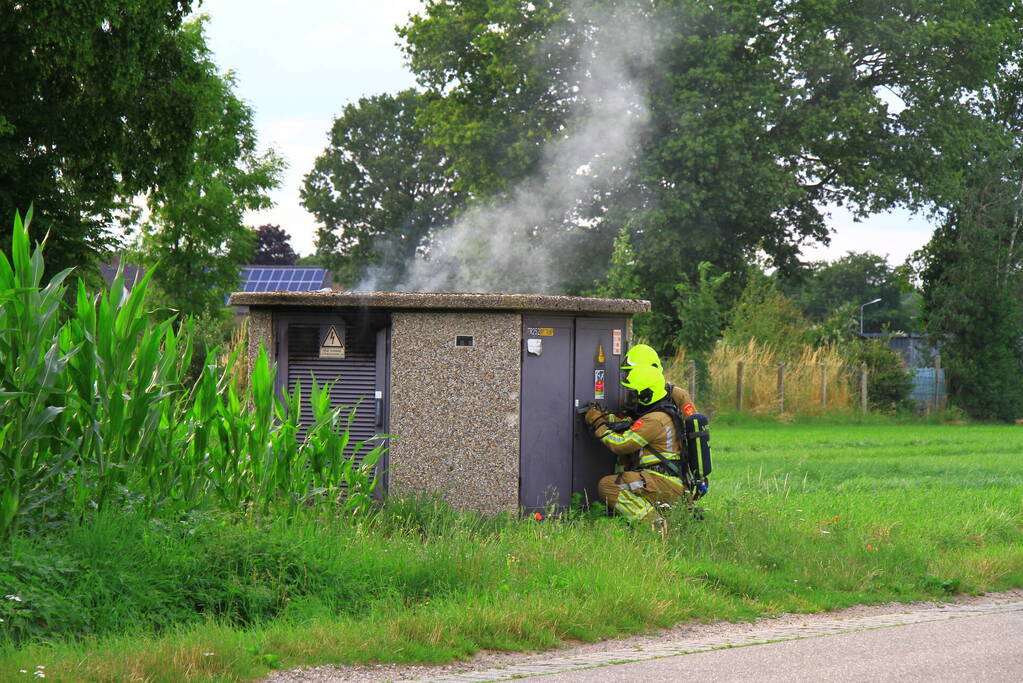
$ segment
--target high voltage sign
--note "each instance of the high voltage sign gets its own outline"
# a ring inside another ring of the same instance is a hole
[[[328,326],[326,335],[321,344],[319,358],[345,358],[346,352],[345,346],[334,325]]]

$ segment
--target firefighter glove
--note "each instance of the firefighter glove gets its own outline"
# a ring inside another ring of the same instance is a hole
[[[606,415],[600,408],[593,406],[588,409],[584,415],[585,420],[592,430],[597,429],[601,424],[606,424],[608,420]]]

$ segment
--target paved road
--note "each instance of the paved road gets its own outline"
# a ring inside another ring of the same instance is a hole
[[[958,681],[1023,682],[1023,611],[906,625],[697,653],[537,677],[538,683],[573,683],[586,681],[621,682],[641,681],[645,683],[699,681],[706,683],[749,681],[768,683],[796,681],[840,681],[847,683],[866,681],[894,681],[907,682]]]
[[[1023,601],[964,605],[952,605],[916,611],[808,621],[804,624],[776,626],[766,623],[753,631],[735,635],[703,637],[657,643],[648,647],[560,657],[505,667],[415,679],[448,683],[510,680],[528,677],[542,683],[617,681],[724,683],[730,681],[753,681],[771,683],[786,681],[839,681],[849,683],[864,681],[984,681],[1017,683],[1023,681]]]

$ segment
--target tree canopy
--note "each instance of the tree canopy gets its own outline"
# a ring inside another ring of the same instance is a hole
[[[273,151],[259,152],[252,110],[233,94],[233,77],[220,75],[203,38],[202,20],[185,24],[179,32],[179,46],[188,50],[191,69],[185,83],[178,85],[193,106],[192,134],[186,139],[187,172],[169,179],[152,190],[148,196],[149,218],[142,227],[141,248],[147,265],[158,265],[155,278],[166,306],[191,314],[204,314],[223,307],[225,295],[237,288],[240,280],[239,266],[251,260],[255,246],[254,232],[242,222],[245,211],[268,208],[271,204],[267,192],[278,184],[283,164]]]
[[[410,89],[391,95],[380,95],[347,105],[332,126],[329,145],[317,159],[301,190],[302,203],[322,224],[317,233],[317,249],[323,263],[332,269],[338,282],[352,286],[371,269],[376,288],[392,287],[403,279],[409,261],[428,244],[431,234],[449,220],[460,197],[453,188],[444,154],[425,142],[425,133],[416,121],[427,100],[424,96]]]
[[[828,239],[822,207],[832,202],[862,213],[901,204],[914,206],[932,201],[934,186],[952,181],[962,160],[962,143],[984,115],[964,110],[969,96],[993,84],[1020,51],[1020,4],[926,3],[911,1],[848,3],[682,0],[572,3],[567,0],[478,2],[432,1],[401,30],[410,64],[431,97],[420,119],[429,128],[429,141],[449,153],[456,186],[475,197],[492,197],[535,173],[552,141],[563,139],[592,116],[604,111],[600,88],[587,88],[587,81],[600,79],[591,55],[618,40],[620,67],[638,83],[631,109],[645,116],[643,131],[609,201],[607,195],[593,196],[589,223],[611,223],[599,235],[608,243],[627,222],[636,259],[636,271],[656,311],[670,312],[681,273],[696,279],[698,263],[708,261],[724,272],[742,273],[759,252],[784,273],[797,268],[800,243]],[[678,323],[666,312],[656,338],[670,339]],[[729,284],[733,299],[742,287],[741,277]],[[946,138],[940,155],[934,153],[937,138]]]
[[[8,218],[34,204],[36,237],[49,230],[47,267],[56,270],[86,262],[109,244],[111,224],[119,212],[129,210],[128,199],[187,171],[196,105],[187,92],[192,54],[182,45],[180,27],[192,4],[191,0],[99,0],[87,3],[44,1],[5,3],[0,13],[0,125],[0,211]]]
[[[975,158],[962,169],[961,183],[946,186],[953,191],[943,222],[926,247],[918,255],[922,285],[924,322],[940,348],[954,401],[972,417],[1009,421],[1023,417],[1023,280],[1023,107],[1019,88],[993,90],[976,103],[997,112],[1000,120],[973,144]]]
[[[919,297],[913,291],[906,268],[891,266],[885,257],[866,252],[849,252],[832,262],[817,262],[809,264],[797,281],[783,282],[783,290],[794,297],[804,314],[813,322],[823,322],[842,306],[851,306],[858,316],[860,306],[876,299],[881,300],[863,308],[864,333],[877,333],[886,330],[894,332],[918,332],[916,321]]]
[[[266,191],[275,184],[281,162],[271,153],[257,153],[251,110],[234,96],[232,77],[219,74],[205,43],[201,19],[185,21],[196,3],[191,0],[96,0],[86,3],[36,1],[5,3],[0,12],[0,84],[0,210],[9,217],[34,205],[33,237],[49,232],[47,267],[55,271],[74,265],[86,273],[107,255],[123,228],[137,227],[143,202],[148,205],[148,220],[140,240],[147,264],[162,261],[156,279],[172,307],[192,311],[216,304],[237,277],[236,263],[247,258],[251,247],[240,222],[243,211],[267,206]]]
[[[255,265],[294,265],[298,258],[290,243],[290,235],[278,225],[265,224],[256,228],[256,248],[255,255],[251,262]]]

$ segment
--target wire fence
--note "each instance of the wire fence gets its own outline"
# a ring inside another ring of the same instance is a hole
[[[870,404],[868,368],[866,364],[854,365],[835,363],[760,363],[744,361],[725,361],[712,359],[707,362],[687,361],[673,364],[668,371],[669,380],[687,389],[695,404],[702,411],[714,414],[725,412],[744,412],[756,415],[785,414],[814,415],[841,413],[867,412]],[[913,386],[909,399],[924,413],[945,409],[947,390],[939,357],[934,367],[910,369]]]
[[[912,386],[909,399],[922,411],[928,413],[944,410],[947,402],[947,387],[944,369],[940,367],[940,358],[934,367],[925,367],[911,368]]]

